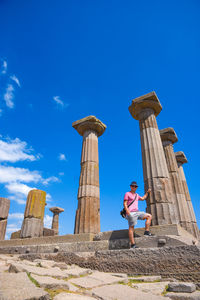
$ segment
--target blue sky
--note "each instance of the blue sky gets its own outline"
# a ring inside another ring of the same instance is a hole
[[[101,231],[127,228],[127,224],[119,214],[123,201],[124,194],[129,188],[129,183],[135,179],[139,184],[138,193],[144,194],[139,127],[138,121],[132,118],[128,110],[132,99],[155,90],[164,110],[157,116],[158,128],[174,127],[179,140],[174,146],[175,151],[184,151],[188,161],[184,168],[198,224],[200,227],[199,186],[199,116],[200,34],[200,4],[198,0],[184,1],[116,1],[105,0],[97,1],[76,1],[0,0],[0,7],[0,144],[0,196],[11,198],[11,203],[7,234],[7,239],[11,232],[20,228],[24,211],[27,192],[31,188],[44,189],[48,193],[45,224],[50,227],[52,214],[48,208],[55,205],[65,208],[65,212],[60,215],[60,234],[73,233],[80,171],[80,162],[82,139],[72,127],[72,122],[89,115],[94,115],[107,125],[106,131],[99,139],[100,187]],[[140,209],[145,209],[145,203],[140,202]]]

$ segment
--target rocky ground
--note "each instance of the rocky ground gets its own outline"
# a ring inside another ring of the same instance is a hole
[[[51,299],[58,300],[63,300],[67,299],[76,300],[90,300],[94,299],[109,300],[141,300],[146,299],[150,300],[165,299],[200,299],[200,291],[197,291],[194,283],[181,283],[176,281],[164,280],[159,276],[136,276],[132,277],[127,274],[121,273],[117,274],[101,272],[94,270],[87,269],[74,265],[68,265],[62,262],[56,262],[51,260],[37,259],[33,261],[23,260],[17,255],[0,255],[0,300],[34,300],[38,299],[43,300]]]

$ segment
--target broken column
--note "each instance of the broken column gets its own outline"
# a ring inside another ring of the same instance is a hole
[[[10,204],[10,200],[6,198],[0,197],[0,240],[4,240],[6,232],[7,222],[7,220],[9,212]]]
[[[94,116],[89,116],[73,123],[72,125],[78,132],[83,138],[82,150],[81,161],[81,170],[79,182],[78,197],[78,208],[76,212],[75,226],[74,233],[96,233],[100,232],[100,206],[99,183],[99,170],[98,147],[98,137],[102,135],[105,131],[106,127],[101,121]]]
[[[43,223],[45,207],[46,197],[46,192],[45,192],[41,190],[34,189],[29,192],[27,199],[25,211],[24,216],[24,222],[23,220],[20,236],[21,238],[25,238],[38,237],[43,235]]]
[[[183,188],[187,202],[188,209],[191,223],[192,227],[192,233],[198,240],[199,236],[199,231],[192,203],[185,175],[182,165],[188,162],[184,152],[180,151],[179,152],[175,152],[175,156],[177,161],[178,167],[178,171],[179,177],[182,182]]]
[[[178,222],[176,217],[172,189],[168,170],[164,152],[157,124],[156,118],[162,109],[162,107],[154,91],[133,100],[129,110],[133,118],[139,120],[142,152],[143,168],[145,191],[150,187],[152,192],[146,201],[147,203],[147,212],[152,214],[152,225],[177,224]]]
[[[64,209],[59,207],[52,207],[48,209],[53,213],[52,227],[50,228],[54,230],[55,235],[58,235],[59,231],[59,214],[62,212],[64,212]]]
[[[173,199],[175,199],[175,205],[179,223],[181,226],[189,232],[192,233],[190,216],[189,215],[188,207],[185,195],[183,188],[182,182],[180,179],[178,172],[178,167],[175,155],[174,153],[173,144],[177,142],[178,140],[177,136],[173,128],[165,128],[167,129],[160,130],[160,134],[165,154],[168,169],[171,181],[172,188],[174,196]]]

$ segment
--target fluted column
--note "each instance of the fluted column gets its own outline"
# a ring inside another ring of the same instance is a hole
[[[59,214],[62,212],[64,212],[64,209],[59,207],[52,207],[48,209],[53,213],[52,225],[51,229],[53,229],[56,236],[57,234],[58,236],[59,230]]]
[[[4,240],[6,232],[7,222],[7,220],[9,212],[10,204],[10,200],[6,198],[0,197],[0,240]]]
[[[182,182],[183,188],[187,202],[188,209],[191,223],[192,227],[192,233],[198,240],[199,236],[199,229],[197,224],[195,215],[191,199],[184,171],[182,166],[183,164],[188,162],[186,157],[184,153],[181,151],[177,152],[175,152],[175,155],[178,166],[178,171],[179,177]]]
[[[141,145],[142,150],[143,170],[145,189],[151,188],[152,192],[146,201],[147,203],[147,212],[152,213],[152,225],[177,224],[178,222],[177,218],[176,218],[174,202],[171,184],[164,152],[157,124],[156,117],[162,109],[162,107],[154,91],[150,93],[133,100],[129,110],[132,116],[137,120],[139,120],[140,127]]]
[[[43,235],[43,222],[45,206],[46,198],[46,192],[39,190],[34,189],[29,192],[27,199],[25,211],[24,215],[24,219],[22,225],[20,236],[21,238],[25,238],[38,237]]]
[[[167,164],[171,182],[173,193],[174,194],[173,198],[175,201],[175,205],[179,223],[181,226],[189,232],[192,233],[192,227],[188,209],[188,207],[185,195],[183,188],[182,182],[178,173],[178,167],[175,155],[174,153],[173,144],[178,141],[177,135],[176,134],[173,128],[165,128],[167,129],[160,130],[160,134],[165,154]]]
[[[78,132],[83,138],[82,150],[81,161],[81,172],[79,181],[78,198],[78,208],[76,212],[76,216],[74,233],[96,233],[100,232],[100,206],[99,183],[99,170],[98,147],[98,137],[102,135],[106,128],[104,124],[94,116],[89,116],[73,123],[72,125]]]

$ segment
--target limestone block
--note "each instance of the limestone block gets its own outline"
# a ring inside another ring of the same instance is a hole
[[[164,150],[167,164],[169,172],[171,173],[172,172],[176,172],[178,171],[178,167],[176,159],[173,148],[173,145],[171,144],[167,144],[169,145],[162,145],[164,146]]]
[[[83,136],[83,141],[81,158],[81,162],[91,161],[92,162],[98,162],[98,136],[96,132],[90,131],[86,131]]]
[[[0,273],[1,291],[1,299],[14,300],[34,299],[37,300],[41,299],[46,300],[50,300],[49,295],[47,292],[40,288],[36,287],[34,283],[32,283],[25,272],[16,274],[14,273],[7,273],[3,272],[5,273]]]
[[[0,219],[6,219],[8,216],[10,205],[10,200],[6,198],[0,197]]]
[[[44,216],[45,205],[46,199],[46,192],[39,190],[31,190],[28,195],[26,205],[24,216],[25,218],[29,217],[30,218],[38,218],[42,220],[43,220]]]
[[[7,219],[3,220],[0,220],[0,240],[4,240],[6,232],[7,223]]]
[[[153,179],[149,179],[144,182],[145,191],[149,189],[150,188],[151,189],[151,193],[149,197],[147,199],[147,204],[160,203],[174,203],[174,195],[172,191],[170,178],[151,178]]]
[[[159,225],[172,224],[176,224],[178,223],[175,212],[174,205],[173,203],[155,203],[157,204],[153,204],[147,205],[147,212],[151,214],[152,214],[152,225]]]
[[[44,288],[53,289],[65,289],[69,290],[69,284],[65,280],[53,278],[49,276],[41,276],[34,274],[32,274],[32,277],[39,283],[40,287]]]
[[[22,238],[26,238],[39,237],[43,235],[43,221],[41,219],[33,218],[25,218],[22,225],[20,237]]]
[[[92,233],[96,233],[100,232],[100,207],[99,198],[91,197],[81,197],[83,198],[79,198],[79,202],[77,211],[76,216],[76,226],[77,231],[74,232],[77,233],[82,232],[87,233],[91,232]]]
[[[94,162],[89,161],[81,163],[81,172],[79,181],[79,185],[88,185],[99,186],[99,167],[97,162]]]
[[[77,294],[67,293],[61,292],[63,293],[60,293],[54,297],[54,300],[94,300],[94,298],[89,296]]]
[[[156,116],[159,114],[162,109],[162,107],[157,96],[155,92],[154,91],[147,94],[141,96],[132,100],[132,103],[130,107],[129,105],[129,111],[133,118],[137,119],[135,120],[140,120],[140,114],[147,109],[151,109],[155,115]]]
[[[174,292],[178,292],[191,293],[195,291],[196,289],[196,288],[195,284],[190,282],[191,283],[187,282],[173,282],[169,283],[168,287],[169,291]]]
[[[98,198],[100,197],[99,186],[89,185],[80,185],[79,187],[78,194],[78,198],[85,197],[93,197]]]
[[[169,177],[169,173],[167,167],[166,161],[162,144],[159,132],[159,130],[154,128],[148,128],[141,131],[140,130],[141,140],[142,156],[143,162],[143,166],[144,180],[154,177]]]
[[[21,234],[21,230],[19,230],[17,231],[12,233],[10,239],[19,239]]]
[[[77,121],[73,122],[72,127],[76,129],[77,130],[79,134],[83,136],[84,132],[90,130],[96,132],[97,132],[98,136],[102,135],[104,132],[106,128],[106,125],[104,124],[98,119],[94,116],[89,116],[84,118],[83,118]]]
[[[54,230],[52,229],[47,228],[43,228],[43,236],[54,236],[55,234]]]

